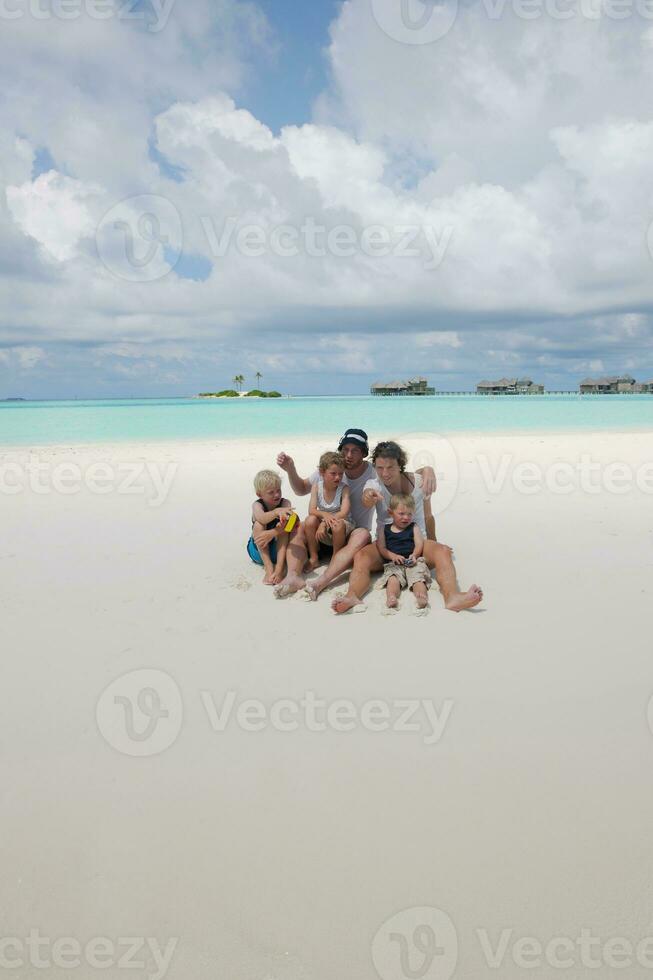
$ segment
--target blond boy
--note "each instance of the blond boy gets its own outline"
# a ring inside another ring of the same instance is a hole
[[[402,587],[411,590],[415,597],[418,609],[423,610],[428,606],[428,590],[431,580],[431,574],[423,556],[424,537],[414,521],[415,505],[414,497],[407,494],[396,494],[391,497],[388,512],[392,520],[392,524],[380,525],[377,529],[377,547],[381,556],[386,561],[382,578],[378,584],[378,588],[386,588],[386,601],[388,609],[396,609]]]
[[[284,529],[287,522],[293,512],[291,502],[282,496],[280,476],[276,472],[269,470],[262,470],[254,477],[254,487],[257,497],[252,506],[252,531],[247,546],[248,553],[253,562],[264,567],[265,571],[263,582],[267,585],[276,585],[283,579],[289,540],[295,535],[295,529],[289,535]],[[254,541],[254,535],[262,531],[268,532],[268,542],[257,547]]]

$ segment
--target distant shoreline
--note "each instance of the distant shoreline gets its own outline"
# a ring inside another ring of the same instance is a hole
[[[651,393],[617,393],[603,394],[572,392],[548,392],[536,395],[480,395],[474,391],[438,392],[432,396],[373,396],[368,393],[297,394],[291,393],[281,394],[271,400],[340,400],[347,399],[383,403],[427,402],[446,399],[476,399],[488,402],[509,400],[525,401],[573,399],[593,400],[651,400]],[[265,397],[242,392],[230,397],[211,393],[172,395],[116,395],[100,397],[66,397],[0,398],[0,405],[14,406],[48,404],[100,404],[110,402],[130,402],[217,401],[234,402],[243,398],[253,401],[266,401]]]

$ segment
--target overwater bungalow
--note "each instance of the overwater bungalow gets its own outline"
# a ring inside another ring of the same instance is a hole
[[[632,393],[641,393],[646,387],[646,385],[638,385],[634,378],[627,374],[619,376],[608,376],[596,379],[586,378],[580,383],[579,388],[581,394],[609,394]]]
[[[477,394],[488,395],[511,395],[534,394],[544,394],[545,389],[543,385],[535,383],[530,378],[516,379],[512,379],[504,378],[497,381],[483,381],[478,384],[476,388]]]
[[[435,395],[435,388],[428,386],[428,382],[426,378],[422,377],[416,377],[405,381],[377,382],[371,386],[370,393],[375,396],[418,396]]]

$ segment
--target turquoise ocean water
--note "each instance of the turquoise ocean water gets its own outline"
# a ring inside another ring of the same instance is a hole
[[[0,446],[17,446],[134,441],[199,440],[327,435],[333,437],[348,426],[364,427],[372,439],[418,432],[504,432],[606,430],[653,430],[653,396],[571,396],[486,397],[482,396],[440,396],[429,398],[316,397],[261,400],[136,399],[132,400],[21,402],[0,403]]]

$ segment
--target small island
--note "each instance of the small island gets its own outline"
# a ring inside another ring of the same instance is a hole
[[[216,392],[207,392],[198,394],[198,398],[278,398],[282,397],[281,393],[275,390],[269,391],[265,391],[258,388],[247,391],[242,391],[242,387],[246,379],[243,374],[238,374],[233,377],[232,382],[238,388],[226,389]],[[258,370],[255,375],[256,379],[259,384],[263,374]]]
[[[204,399],[209,398],[282,398],[281,392],[276,391],[265,391],[258,389],[254,389],[250,391],[240,392],[233,389],[225,389],[225,390],[213,393],[201,393],[197,396]]]

